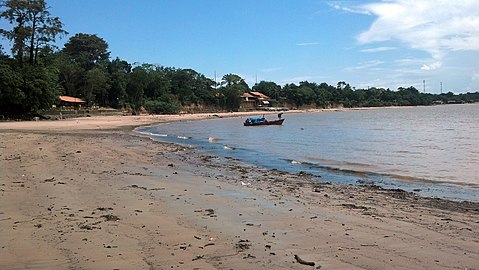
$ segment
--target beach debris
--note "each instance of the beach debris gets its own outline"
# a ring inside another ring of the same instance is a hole
[[[157,190],[165,190],[165,188],[164,187],[161,187],[157,188],[151,188],[150,190],[154,191]]]
[[[295,253],[294,257],[298,263],[305,265],[311,266],[315,266],[315,262],[310,261],[306,261],[301,258],[296,254]]]
[[[346,208],[353,209],[355,209],[368,210],[369,208],[365,206],[363,206],[347,203],[343,203],[342,206]]]
[[[215,213],[214,209],[202,209],[198,210],[193,211],[199,213],[199,212],[203,212],[205,216],[213,217],[217,217],[217,215]]]
[[[196,257],[192,259],[192,261],[196,261],[197,260],[205,258],[204,257],[204,255],[197,255]]]
[[[248,186],[252,184],[250,182],[244,183],[246,182],[241,181],[241,185],[244,186]]]
[[[80,230],[81,229],[92,230],[93,228],[93,226],[86,224],[81,224],[83,225],[79,225]]]
[[[102,215],[101,217],[105,218],[107,222],[108,221],[117,221],[121,219],[116,216],[111,214],[106,214],[108,215]]]
[[[55,177],[50,178],[46,179],[45,178],[44,182],[54,182],[55,181]]]
[[[250,254],[246,254],[248,255],[242,258],[245,259],[250,258],[254,259],[257,257],[255,256]]]
[[[218,141],[218,138],[214,137],[209,137],[208,140],[210,143],[213,143]]]
[[[148,189],[145,187],[139,186],[135,184],[134,184],[129,187],[134,188],[136,188],[146,190]]]
[[[235,246],[236,249],[240,252],[241,252],[250,248],[251,246],[251,244],[249,240],[240,239],[236,245]]]

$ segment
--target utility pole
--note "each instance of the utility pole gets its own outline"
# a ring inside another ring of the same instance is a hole
[[[444,83],[440,82],[440,91],[441,95],[443,91],[443,84]]]
[[[423,93],[425,93],[426,82],[427,81],[423,80]]]

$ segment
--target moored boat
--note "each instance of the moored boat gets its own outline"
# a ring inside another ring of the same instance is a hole
[[[284,121],[284,119],[271,120],[267,120],[267,119],[263,117],[259,117],[257,118],[247,118],[244,123],[244,126],[252,126],[271,125],[282,125]]]

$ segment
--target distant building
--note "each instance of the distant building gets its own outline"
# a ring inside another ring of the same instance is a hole
[[[85,104],[86,104],[86,101],[80,98],[68,96],[59,96],[60,105],[66,107],[80,107]]]
[[[262,93],[253,91],[254,92],[247,92],[242,94],[242,106],[240,106],[244,109],[255,109],[261,107],[270,107],[271,105],[271,98],[266,95]]]

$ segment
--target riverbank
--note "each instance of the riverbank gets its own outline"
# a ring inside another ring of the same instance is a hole
[[[154,142],[131,132],[132,127],[170,121],[232,116],[203,114],[176,116],[97,117],[50,121],[0,123],[0,167],[2,171],[0,215],[0,269],[63,269],[67,268],[100,269],[291,269],[386,269],[478,269],[479,245],[479,204],[424,198],[398,190],[385,190],[372,186],[348,186],[312,183],[307,175],[293,175],[251,167],[236,160],[203,155],[183,146]],[[309,267],[305,262],[315,263]]]

